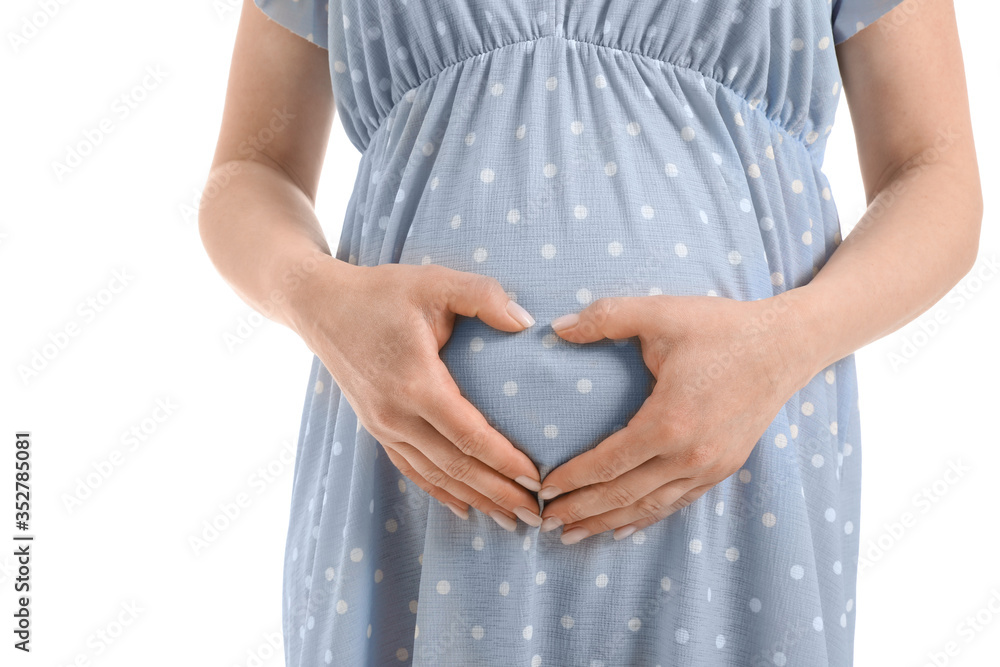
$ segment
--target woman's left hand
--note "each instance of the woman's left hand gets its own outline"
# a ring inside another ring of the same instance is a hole
[[[593,448],[556,467],[541,482],[540,499],[553,498],[543,509],[543,532],[565,524],[562,542],[568,545],[613,528],[617,540],[660,520],[692,502],[740,468],[783,405],[821,369],[815,366],[820,353],[803,328],[802,320],[786,293],[752,302],[718,297],[678,296],[605,297],[595,301],[579,313],[553,319],[552,326],[565,341],[581,343],[638,336],[644,361],[656,379],[652,393],[626,425]]]

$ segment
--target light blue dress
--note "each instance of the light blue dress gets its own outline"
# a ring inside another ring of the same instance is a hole
[[[761,299],[809,282],[842,240],[837,208],[821,165],[842,90],[835,48],[901,0],[385,0],[255,0],[273,20],[328,50],[333,89],[341,125],[362,156],[335,257],[354,264],[432,263],[493,276],[538,320],[535,326],[512,335],[461,316],[441,355],[466,396],[546,473],[623,426],[650,392],[652,376],[642,362],[637,339],[575,346],[556,337],[547,323],[602,296],[709,295],[740,300]],[[608,531],[571,546],[520,521],[512,534],[475,509],[465,522],[402,476],[356,415],[319,359],[314,358],[301,422],[283,580],[285,656],[288,667],[391,665],[443,666],[780,666],[851,666],[855,626],[861,466],[858,396],[853,355],[821,371],[783,407],[740,470],[682,510],[618,543]],[[892,28],[892,16],[870,29]]]

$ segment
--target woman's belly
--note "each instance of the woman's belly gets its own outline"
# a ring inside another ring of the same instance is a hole
[[[812,160],[790,140],[776,152],[771,122],[696,77],[594,49],[578,49],[550,40],[531,51],[515,49],[492,52],[489,66],[472,62],[440,74],[395,111],[362,161],[338,256],[367,266],[386,263],[433,264],[491,276],[537,320],[535,326],[515,334],[494,330],[477,319],[458,316],[452,337],[439,353],[462,392],[494,426],[535,462],[542,474],[594,446],[627,423],[650,394],[654,379],[642,360],[638,338],[580,344],[565,342],[548,325],[555,317],[580,310],[604,296],[654,298],[660,295],[697,295],[759,300],[811,276],[825,245],[831,246],[836,219],[811,206],[804,193],[787,202],[777,182],[794,174],[812,188]],[[791,224],[784,211],[796,213],[795,223],[815,234],[815,244],[791,247],[783,238]],[[759,177],[747,177],[742,156],[760,155]],[[615,83],[606,90],[593,88],[596,70]],[[502,98],[490,94],[494,77],[506,76]],[[645,83],[658,87],[654,99],[642,93]],[[555,76],[557,88],[535,85]],[[555,95],[563,86],[579,94]]]

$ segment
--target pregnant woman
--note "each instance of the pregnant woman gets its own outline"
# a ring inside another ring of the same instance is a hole
[[[977,254],[982,202],[960,47],[951,0],[258,0],[242,10],[218,147],[201,211],[201,235],[215,266],[246,302],[296,332],[315,354],[301,421],[284,570],[282,606],[286,665],[549,666],[851,666],[860,521],[861,441],[854,351],[910,321],[937,301],[971,268]],[[844,243],[831,187],[821,168],[842,93],[851,105],[868,208]],[[334,113],[361,157],[336,253],[324,238],[314,207]]]

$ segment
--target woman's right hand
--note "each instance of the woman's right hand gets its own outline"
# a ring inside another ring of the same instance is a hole
[[[329,371],[366,430],[381,443],[393,464],[410,480],[466,520],[468,504],[491,516],[506,530],[516,530],[515,516],[534,526],[540,525],[538,499],[527,489],[538,490],[540,474],[532,461],[486,421],[485,417],[462,394],[438,353],[451,336],[456,314],[477,318],[501,331],[517,332],[535,323],[529,314],[509,297],[495,278],[434,265],[385,264],[367,267],[350,264],[319,252],[316,267],[298,288],[290,309],[293,327]]]

